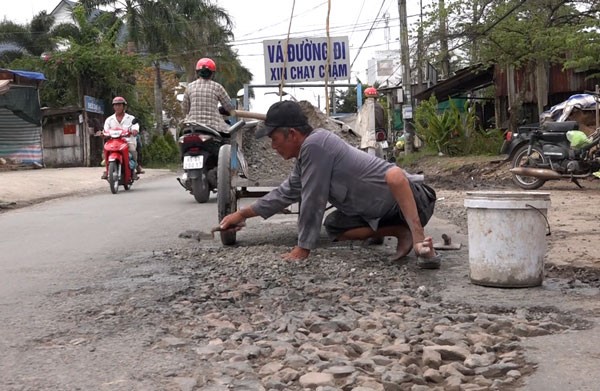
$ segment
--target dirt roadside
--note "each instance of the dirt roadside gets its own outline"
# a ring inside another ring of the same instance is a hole
[[[86,194],[101,191],[110,191],[107,182],[100,179],[102,172],[102,167],[73,167],[68,168],[21,169],[17,170],[0,170],[0,210],[19,208],[57,198],[79,194]],[[157,169],[145,169],[145,173],[141,175],[141,181],[159,177],[173,173],[169,170]]]
[[[600,229],[598,224],[600,213],[594,203],[600,195],[600,180],[581,180],[582,189],[567,181],[549,181],[536,191],[550,194],[551,207],[547,213],[552,234],[548,238],[549,250],[545,259],[550,273],[554,270],[563,271],[567,268],[573,268],[574,275],[580,277],[589,274],[585,279],[598,279],[600,275],[600,243],[596,239]],[[410,172],[423,172],[428,181],[438,190],[439,201],[436,215],[458,225],[463,233],[467,233],[466,212],[464,202],[467,192],[496,190],[501,191],[523,191],[512,183],[508,163],[497,157],[442,158],[424,159],[407,168]],[[584,272],[580,269],[591,269]]]

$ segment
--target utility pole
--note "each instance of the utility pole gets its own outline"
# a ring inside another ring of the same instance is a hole
[[[422,87],[424,80],[424,76],[423,72],[424,68],[423,59],[423,9],[422,0],[420,0],[420,14],[418,31],[417,46],[417,80],[418,90],[416,91],[421,91],[423,87]]]
[[[439,0],[438,4],[439,20],[440,47],[442,74],[442,79],[448,79],[450,71],[449,56],[448,40],[447,23],[447,12],[445,6],[445,0]]]
[[[389,20],[390,14],[386,12],[384,15],[385,28],[384,31],[384,40],[386,41],[387,47],[388,52],[390,48],[390,37]]]
[[[414,131],[409,121],[412,119],[412,111],[413,113],[412,103],[410,65],[408,35],[408,27],[406,5],[406,0],[399,0],[398,3],[399,8],[400,40],[400,45],[402,69],[402,87],[403,93],[402,112],[405,137],[405,151],[407,154],[414,152]]]

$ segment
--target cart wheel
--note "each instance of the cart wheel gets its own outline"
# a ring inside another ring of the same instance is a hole
[[[232,187],[231,180],[231,145],[224,145],[219,149],[217,180],[217,195],[218,217],[220,221],[227,215],[236,211],[237,207],[236,189]],[[233,245],[236,241],[236,231],[224,231],[219,233],[223,244],[224,245]]]

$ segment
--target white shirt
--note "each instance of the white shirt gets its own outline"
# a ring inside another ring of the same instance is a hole
[[[376,139],[375,128],[376,130],[375,121],[375,100],[372,98],[367,98],[361,108],[358,114],[354,131],[355,130],[361,137],[360,149],[375,148],[375,150],[378,146]]]
[[[116,114],[111,115],[105,120],[104,127],[104,131],[107,131],[111,129],[130,129],[132,134],[127,140],[129,144],[136,144],[136,136],[139,131],[139,124],[131,124],[136,117],[125,112],[122,120],[120,123],[117,119]]]

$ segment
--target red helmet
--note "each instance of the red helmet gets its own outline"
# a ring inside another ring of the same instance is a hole
[[[212,72],[216,72],[216,65],[214,61],[212,59],[208,58],[203,58],[199,59],[196,65],[196,70],[198,71],[206,68]]]
[[[371,96],[376,97],[378,94],[377,90],[373,87],[369,87],[365,89],[364,94],[367,96]]]
[[[112,102],[112,105],[118,104],[122,104],[127,105],[127,102],[124,97],[118,96],[114,98]]]

